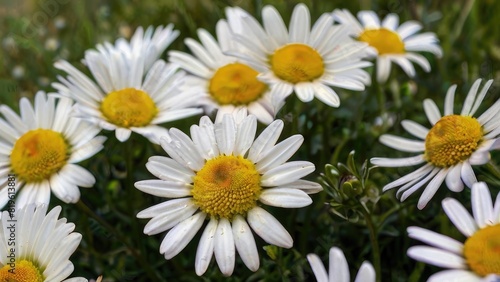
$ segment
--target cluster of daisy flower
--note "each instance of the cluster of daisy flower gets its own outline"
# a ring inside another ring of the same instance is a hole
[[[0,106],[0,204],[4,209],[0,234],[0,277],[22,281],[61,281],[72,273],[73,265],[68,259],[77,247],[82,237],[66,219],[57,219],[62,208],[56,207],[46,214],[52,193],[66,204],[80,201],[80,187],[92,187],[96,181],[94,176],[78,163],[93,156],[105,147],[106,137],[99,135],[102,130],[113,131],[119,142],[127,142],[133,132],[162,147],[168,156],[150,156],[145,168],[157,178],[135,182],[136,189],[165,200],[138,213],[137,218],[151,218],[144,228],[144,234],[153,235],[167,231],[158,250],[168,260],[179,254],[202,229],[195,257],[195,273],[201,276],[206,272],[213,256],[224,276],[233,275],[237,252],[248,269],[256,272],[261,264],[254,234],[269,244],[285,248],[293,247],[293,237],[265,207],[301,208],[312,204],[311,195],[323,190],[319,183],[302,179],[315,171],[315,165],[308,161],[289,161],[305,140],[302,135],[292,135],[278,143],[285,124],[275,117],[293,92],[301,102],[311,102],[314,98],[331,107],[340,107],[340,92],[347,90],[362,91],[371,84],[371,76],[367,69],[375,63],[375,78],[380,85],[389,79],[392,61],[412,78],[417,74],[412,62],[428,73],[432,65],[419,51],[442,56],[435,33],[419,33],[422,27],[418,22],[408,21],[399,25],[399,16],[390,13],[381,21],[374,11],[360,11],[356,19],[349,11],[341,9],[322,14],[313,25],[307,5],[299,4],[294,8],[288,27],[274,6],[265,6],[262,10],[262,23],[239,7],[226,7],[226,18],[217,23],[215,36],[204,29],[198,29],[199,42],[189,37],[184,42],[191,52],[168,51],[168,61],[159,58],[179,34],[172,25],[137,29],[129,41],[120,37],[114,44],[106,42],[86,52],[82,61],[86,69],[80,70],[63,59],[53,65],[64,73],[53,83],[54,93],[37,92],[33,105],[25,97],[19,101],[20,115],[5,105]],[[380,137],[380,142],[397,150],[421,154],[404,158],[372,158],[370,163],[381,167],[424,166],[384,186],[384,191],[400,187],[396,194],[403,201],[425,185],[417,207],[424,209],[443,182],[451,191],[460,192],[466,186],[472,189],[473,218],[457,200],[448,198],[443,201],[443,209],[458,229],[468,238],[465,244],[420,227],[408,227],[409,236],[433,246],[418,246],[408,249],[408,255],[414,259],[450,269],[429,278],[434,281],[467,277],[472,281],[498,278],[500,203],[493,205],[487,186],[476,178],[471,166],[489,163],[491,150],[500,148],[500,100],[476,118],[477,113],[492,83],[491,79],[481,88],[481,79],[472,85],[459,114],[454,114],[456,85],[446,93],[443,115],[433,100],[425,99],[422,105],[432,127],[428,129],[412,120],[402,120],[402,127],[419,141],[387,134]],[[349,281],[349,270],[344,253],[334,246],[330,251],[329,275],[317,255],[309,254],[307,258],[318,281]],[[9,219],[18,219],[17,275],[9,272]],[[163,124],[203,113],[207,114],[189,129],[189,135],[176,128],[167,128]],[[369,262],[364,262],[355,281],[376,281],[376,271]],[[15,190],[9,185],[12,174],[18,179]],[[258,135],[258,122],[266,126]],[[86,281],[83,277],[66,281]]]

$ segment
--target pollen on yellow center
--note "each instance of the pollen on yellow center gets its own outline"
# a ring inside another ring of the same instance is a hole
[[[195,177],[192,191],[193,199],[202,211],[214,217],[232,219],[236,214],[245,215],[247,211],[255,207],[261,192],[260,180],[261,176],[252,162],[240,156],[234,156],[221,156],[208,160],[200,171],[198,171]]]
[[[18,261],[20,262],[15,262],[14,265],[7,264],[0,268],[0,281],[27,282],[43,282],[44,278],[41,270],[34,265],[31,261],[23,260]]]
[[[244,64],[238,63],[232,63],[219,68],[214,74],[209,83],[209,92],[212,96],[219,104],[224,105],[228,104],[235,105],[246,105],[259,99],[263,95],[266,90],[267,86],[257,79],[258,72],[252,68]]]
[[[470,268],[476,273],[481,276],[486,276],[489,274],[495,274],[500,275],[500,224],[492,226],[488,226],[484,228],[480,229],[467,239],[464,245],[464,256]]]
[[[23,180],[27,182],[36,182],[47,179],[62,168],[67,163],[69,147],[61,133],[46,129],[35,129],[27,132],[16,141],[12,150],[10,157],[11,169]]]
[[[367,43],[378,51],[379,54],[401,54],[405,53],[405,47],[403,42],[400,36],[396,33],[392,31],[385,28],[378,29],[368,29],[362,32],[358,39],[359,40]]]
[[[307,45],[294,43],[295,44],[289,44],[276,50],[270,59],[271,66],[274,73],[279,78],[294,84],[302,82],[312,81],[322,76],[324,72],[324,64],[323,59],[317,51]]]
[[[449,167],[457,164],[469,158],[474,151],[478,148],[483,136],[482,128],[479,122],[474,117],[455,115],[449,115],[441,118],[430,130],[425,139],[425,159],[437,167]]]
[[[103,100],[100,107],[102,114],[106,117],[109,122],[118,126],[127,128],[132,127],[140,127],[148,125],[153,119],[157,115],[158,111],[154,102],[146,92],[133,88],[125,88],[120,90],[114,91],[108,94]]]

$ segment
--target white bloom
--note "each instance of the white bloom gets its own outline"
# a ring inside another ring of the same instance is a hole
[[[375,12],[371,11],[360,11],[358,14],[359,21],[346,9],[337,9],[332,13],[335,20],[349,28],[349,33],[358,40],[369,44],[372,54],[376,56],[377,80],[381,83],[386,81],[390,74],[391,66],[392,61],[401,67],[405,73],[411,77],[415,76],[415,70],[411,62],[418,64],[425,72],[429,72],[431,69],[429,62],[425,57],[415,52],[423,51],[432,53],[439,57],[442,57],[442,50],[438,44],[438,39],[434,33],[428,32],[419,34],[415,34],[422,29],[421,24],[415,21],[407,21],[399,26],[399,15],[390,13],[381,21]]]
[[[371,63],[360,60],[366,56],[366,44],[355,41],[349,37],[345,26],[333,25],[333,17],[329,14],[323,14],[311,28],[309,9],[303,4],[297,4],[293,11],[288,31],[278,11],[273,6],[265,6],[262,11],[263,27],[251,15],[239,8],[227,8],[226,12],[230,26],[234,33],[234,39],[240,43],[239,48],[233,50],[229,49],[227,53],[237,56],[261,73],[258,78],[270,85],[274,103],[282,100],[295,91],[299,99],[304,102],[309,102],[315,97],[330,106],[338,107],[340,103],[339,96],[330,86],[359,91],[364,90],[366,84],[370,84],[370,76],[362,68],[372,65]]]
[[[433,231],[417,227],[408,227],[409,237],[422,241],[431,246],[414,246],[408,249],[408,256],[419,261],[440,267],[449,269],[434,274],[427,280],[431,282],[452,281],[485,282],[500,281],[500,253],[498,252],[500,228],[500,193],[496,198],[494,206],[488,188],[484,182],[474,183],[471,192],[472,216],[457,200],[450,198],[444,199],[442,203],[443,208],[448,217],[461,233],[467,237],[464,243]]]
[[[344,254],[340,248],[332,247],[329,252],[329,271],[327,272],[319,257],[315,254],[308,254],[307,258],[318,282],[346,282],[350,281],[350,274],[348,264]],[[362,263],[354,282],[374,282],[376,278],[375,271],[371,263],[366,261]]]
[[[302,135],[294,135],[277,144],[276,143],[283,128],[283,122],[279,120],[273,122],[254,140],[257,126],[256,117],[239,111],[238,114],[224,116],[219,123],[214,123],[207,117],[201,117],[200,124],[191,126],[191,138],[177,129],[170,129],[168,138],[163,138],[161,144],[170,157],[155,156],[150,158],[146,166],[150,172],[161,179],[135,182],[135,187],[146,193],[170,199],[166,201],[142,211],[137,216],[141,218],[152,218],[144,229],[144,234],[153,235],[171,229],[164,238],[159,250],[169,260],[183,250],[201,228],[205,219],[209,220],[199,242],[195,263],[196,274],[202,275],[206,270],[214,254],[222,274],[230,276],[234,269],[236,250],[249,270],[256,271],[259,267],[259,258],[253,232],[260,236],[267,243],[286,248],[292,247],[293,241],[286,229],[269,213],[259,205],[261,204],[286,208],[297,208],[309,205],[313,201],[307,194],[321,191],[321,186],[316,183],[299,179],[314,171],[314,164],[304,161],[285,162],[298,150],[303,141]]]
[[[35,97],[34,108],[25,97],[20,100],[21,117],[5,105],[0,106],[0,111],[5,119],[0,118],[0,207],[2,207],[19,192],[15,205],[20,208],[29,203],[36,203],[49,204],[51,191],[61,200],[67,203],[76,203],[80,197],[79,187],[92,187],[95,182],[94,176],[76,163],[89,158],[102,149],[106,138],[102,136],[96,136],[100,129],[81,120],[71,116],[73,109],[73,101],[67,98],[57,99],[53,97],[46,97],[45,93],[39,91]],[[13,180],[11,174],[15,175]]]
[[[486,94],[493,81],[489,80],[479,93],[478,92],[481,82],[478,78],[471,88],[466,98],[460,114],[453,114],[454,98],[456,85],[451,86],[446,95],[443,116],[436,105],[430,98],[423,101],[424,109],[428,119],[432,126],[430,130],[421,125],[409,120],[402,121],[403,128],[411,134],[421,140],[412,140],[387,134],[380,137],[380,142],[389,147],[405,152],[422,153],[416,156],[396,159],[384,158],[372,158],[371,162],[376,165],[384,167],[397,167],[418,165],[424,163],[422,167],[386,185],[382,190],[386,191],[401,186],[397,193],[402,201],[423,186],[428,183],[418,202],[418,209],[424,208],[444,181],[450,190],[456,192],[462,191],[465,185],[470,188],[477,181],[471,165],[484,165],[490,160],[490,151],[500,147],[500,143],[498,137],[500,133],[500,99],[479,117],[474,117]]]
[[[54,207],[47,215],[47,205],[39,205],[35,210],[35,205],[28,205],[22,209],[13,211],[4,211],[1,218],[0,237],[0,281],[31,281],[35,282],[50,281],[87,282],[85,278],[77,277],[65,280],[74,270],[74,264],[68,259],[78,246],[82,238],[81,234],[74,232],[75,225],[67,222],[66,218],[57,219],[61,211],[61,206]],[[12,268],[16,268],[12,274]]]
[[[274,119],[276,114],[285,102],[279,101],[274,108],[271,102],[271,93],[268,86],[257,79],[258,72],[238,58],[222,54],[223,50],[239,48],[237,43],[231,39],[230,28],[225,20],[221,20],[217,23],[216,30],[218,41],[204,29],[199,29],[198,34],[201,44],[190,38],[186,39],[185,43],[190,49],[194,56],[178,51],[169,51],[169,61],[179,64],[185,70],[194,75],[186,77],[184,88],[197,88],[203,95],[202,104],[206,106],[209,113],[218,108],[218,116],[237,111],[242,108],[246,108],[250,114],[255,115],[259,121],[269,125]]]
[[[167,132],[165,128],[158,126],[158,124],[176,120],[201,113],[201,109],[193,108],[200,96],[196,93],[180,92],[178,87],[183,84],[184,72],[177,72],[178,66],[157,59],[167,46],[178,35],[170,26],[164,29],[159,26],[153,34],[152,28],[148,29],[144,35],[140,27],[129,42],[119,38],[114,45],[107,43],[103,45],[97,45],[97,50],[87,50],[84,60],[97,84],[66,61],[59,61],[55,63],[55,67],[68,73],[67,78],[59,77],[60,83],[53,83],[53,87],[57,89],[61,95],[73,98],[77,103],[76,115],[95,124],[104,129],[114,131],[118,140],[122,142],[128,140],[132,131],[144,136],[154,143],[159,143],[159,138]]]

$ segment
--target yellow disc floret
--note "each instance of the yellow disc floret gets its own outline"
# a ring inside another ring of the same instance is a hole
[[[477,149],[483,137],[483,133],[481,125],[475,118],[469,116],[449,115],[441,118],[430,130],[425,139],[425,159],[437,167],[449,167],[457,164],[469,158],[473,152]]]
[[[359,40],[367,43],[378,51],[378,54],[382,55],[385,54],[401,54],[405,53],[405,47],[403,42],[400,36],[396,33],[392,31],[385,28],[378,29],[368,29],[362,32],[358,39]]]
[[[44,278],[42,274],[43,272],[30,261],[25,260],[21,260],[11,264],[9,263],[5,264],[0,270],[0,281],[24,282],[43,282]]]
[[[209,92],[212,96],[219,104],[224,105],[228,104],[233,105],[246,105],[259,99],[266,90],[267,86],[257,79],[258,72],[246,65],[239,63],[232,63],[219,68],[214,74],[209,83]]]
[[[154,102],[146,92],[133,88],[127,88],[109,93],[104,99],[101,104],[100,109],[102,113],[107,119],[109,122],[118,126],[127,128],[132,127],[140,127],[149,125],[153,118],[157,115],[158,111]]]
[[[500,225],[499,224],[492,226],[488,226],[479,230],[466,240],[464,247],[464,256],[470,268],[476,273],[481,276],[486,276],[489,274],[495,274],[500,275]]]
[[[312,81],[322,76],[324,72],[324,64],[321,55],[315,50],[308,45],[294,43],[296,44],[289,44],[275,51],[270,60],[272,69],[275,75],[279,78],[294,84],[296,83]]]
[[[260,175],[252,162],[240,156],[234,156],[221,156],[208,160],[201,170],[197,172],[195,177],[192,191],[193,199],[202,211],[214,217],[231,219],[237,214],[243,215],[255,206],[262,189],[260,185]]]
[[[11,168],[21,179],[27,182],[36,182],[47,179],[62,168],[67,163],[69,147],[61,133],[46,129],[35,129],[27,132],[16,141],[13,148],[10,156]]]

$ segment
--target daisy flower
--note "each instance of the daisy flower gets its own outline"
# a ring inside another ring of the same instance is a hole
[[[398,15],[393,13],[389,14],[381,21],[375,12],[371,11],[359,11],[358,16],[359,22],[347,9],[335,9],[332,14],[336,21],[348,27],[350,35],[359,41],[369,43],[372,56],[376,56],[376,70],[377,80],[381,83],[385,82],[391,73],[391,61],[400,66],[407,75],[411,77],[415,76],[415,70],[411,62],[418,64],[425,72],[429,72],[431,69],[429,62],[425,57],[415,52],[429,52],[439,57],[442,57],[442,50],[438,44],[439,41],[434,33],[430,32],[416,34],[422,29],[422,25],[415,21],[407,21],[400,25]]]
[[[409,120],[402,121],[403,128],[411,134],[421,140],[413,140],[387,134],[380,136],[380,142],[389,147],[405,152],[422,153],[416,156],[396,159],[386,158],[372,158],[371,162],[377,166],[388,167],[397,167],[418,165],[425,163],[420,168],[386,185],[382,191],[400,187],[396,195],[403,201],[418,189],[427,184],[418,202],[418,208],[423,209],[444,181],[451,191],[458,192],[462,191],[465,185],[470,188],[477,181],[471,165],[485,165],[490,159],[490,151],[500,147],[500,142],[496,142],[500,133],[500,99],[479,117],[474,117],[486,94],[493,81],[489,80],[478,94],[481,82],[479,78],[472,86],[466,98],[460,114],[453,114],[454,97],[456,85],[450,86],[445,98],[444,115],[442,116],[436,104],[430,99],[424,100],[423,104],[426,115],[432,126],[430,130],[421,125]]]
[[[273,98],[273,103],[285,98],[294,91],[300,100],[304,102],[309,102],[315,97],[330,106],[338,107],[340,103],[339,96],[330,86],[359,91],[364,90],[366,84],[370,84],[370,77],[363,67],[371,66],[371,63],[360,60],[366,56],[365,48],[367,44],[354,41],[346,32],[346,27],[339,25],[333,26],[333,17],[329,14],[323,14],[311,28],[309,9],[303,4],[297,4],[293,11],[288,31],[278,11],[273,6],[265,6],[262,11],[263,27],[259,24],[257,20],[239,7],[225,9],[233,34],[233,39],[240,43],[239,48],[225,52],[239,57],[260,72],[259,79],[269,85]]]
[[[76,163],[89,158],[102,149],[106,138],[102,136],[96,136],[100,129],[81,120],[71,116],[73,109],[73,101],[67,98],[46,97],[45,93],[40,91],[35,95],[34,108],[26,98],[21,98],[20,103],[21,117],[5,105],[0,106],[0,111],[5,119],[0,118],[0,207],[4,207],[9,200],[13,200],[16,194],[19,193],[15,205],[20,208],[30,203],[48,204],[50,200],[51,190],[56,197],[66,203],[76,203],[80,197],[79,187],[92,187],[95,182],[94,176]],[[8,184],[11,177],[15,178],[15,187]]]
[[[191,138],[176,128],[170,129],[168,138],[163,138],[161,144],[170,157],[155,156],[150,158],[146,166],[149,171],[160,179],[135,182],[135,187],[143,192],[169,199],[164,202],[141,211],[136,217],[141,218],[152,218],[144,228],[144,233],[150,235],[156,234],[170,229],[161,243],[160,252],[169,260],[183,250],[201,228],[205,219],[209,220],[201,236],[196,255],[195,268],[197,274],[201,275],[206,271],[213,254],[222,273],[227,276],[231,275],[234,268],[236,250],[249,270],[256,271],[259,267],[259,258],[252,230],[266,242],[284,248],[292,247],[293,241],[290,235],[277,219],[264,209],[261,204],[285,208],[297,208],[309,205],[312,201],[308,194],[321,191],[321,186],[317,183],[299,179],[314,171],[314,165],[306,161],[285,162],[298,150],[303,141],[302,135],[294,135],[275,145],[283,128],[283,122],[279,120],[273,122],[254,140],[257,125],[256,116],[244,114],[226,115],[215,125],[208,117],[201,117],[200,124],[191,126]]]
[[[74,270],[74,264],[68,259],[77,248],[82,238],[81,234],[74,232],[75,225],[67,222],[66,218],[58,219],[61,210],[61,206],[56,206],[47,214],[47,205],[40,205],[36,207],[32,204],[16,211],[4,211],[1,218],[0,237],[0,281],[27,281],[34,282],[53,281],[84,282],[88,279],[77,277],[65,280]]]
[[[55,67],[64,71],[69,75],[65,78],[58,76],[60,83],[52,83],[53,87],[57,89],[62,96],[71,97],[77,102],[77,106],[75,115],[97,125],[101,128],[115,132],[116,138],[122,142],[128,140],[132,131],[144,136],[154,143],[158,144],[160,137],[168,131],[164,128],[157,125],[201,113],[201,109],[191,107],[198,101],[200,95],[195,93],[181,92],[179,88],[185,76],[184,72],[177,72],[178,66],[156,59],[177,34],[171,31],[171,28],[163,29],[159,27],[154,34],[147,32],[143,37],[141,28],[134,35],[130,43],[121,38],[113,45],[106,43],[86,52],[84,62],[89,69],[96,82],[89,78],[66,61],[59,61],[55,63]]]
[[[431,276],[428,281],[500,281],[500,253],[498,252],[500,228],[500,193],[496,198],[494,205],[488,188],[484,182],[474,183],[471,192],[472,216],[456,199],[448,198],[444,199],[442,203],[443,208],[448,217],[461,233],[467,237],[464,243],[438,233],[419,227],[408,227],[409,237],[426,243],[431,246],[414,246],[408,249],[407,253],[409,257],[429,264],[449,269],[437,273]]]
[[[350,281],[350,274],[348,264],[344,254],[340,248],[332,247],[329,252],[329,271],[327,272],[319,257],[315,254],[308,254],[307,259],[309,262],[314,273],[315,277],[318,282],[346,282]],[[375,271],[371,263],[366,261],[362,263],[354,282],[375,282]]]
[[[258,72],[253,68],[236,57],[224,55],[223,50],[237,48],[237,43],[232,40],[229,26],[225,20],[220,20],[216,26],[216,32],[219,42],[204,29],[199,29],[198,34],[201,44],[190,38],[186,39],[185,43],[191,50],[194,56],[178,51],[169,51],[169,61],[176,63],[182,68],[193,75],[186,77],[186,81],[183,87],[190,88],[198,88],[204,95],[202,104],[207,105],[207,112],[211,112],[218,108],[218,116],[245,108],[259,120],[263,123],[268,124],[274,120],[276,112],[283,106],[283,101],[277,102],[275,108],[271,102],[271,94],[268,85],[257,79]]]

